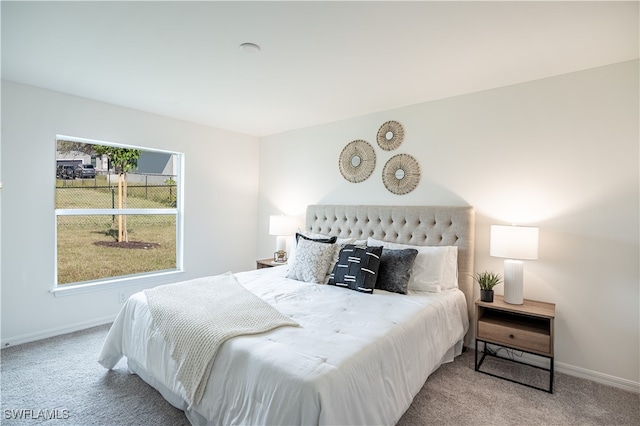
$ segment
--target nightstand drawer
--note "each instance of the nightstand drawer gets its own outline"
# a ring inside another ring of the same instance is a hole
[[[527,327],[519,327],[512,325],[506,326],[502,324],[495,323],[490,319],[478,321],[478,326],[477,335],[479,339],[491,341],[527,351],[537,352],[548,355],[551,353],[551,336],[537,330],[527,329]]]

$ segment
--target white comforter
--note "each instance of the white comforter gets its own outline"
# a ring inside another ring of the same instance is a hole
[[[284,327],[263,334],[232,338],[222,345],[216,357],[202,401],[187,411],[184,389],[176,379],[177,364],[170,356],[167,346],[155,327],[143,293],[137,293],[127,301],[109,333],[99,359],[102,365],[111,365],[123,356],[127,356],[130,369],[161,392],[170,403],[185,411],[192,424],[267,424],[271,425],[316,424],[395,424],[409,406],[431,372],[444,362],[452,359],[454,347],[461,348],[460,342],[469,327],[464,294],[457,289],[439,293],[413,293],[401,295],[378,290],[372,295],[325,285],[309,284],[284,278],[287,268],[277,267],[240,273],[235,275],[245,287],[300,324],[298,328]]]

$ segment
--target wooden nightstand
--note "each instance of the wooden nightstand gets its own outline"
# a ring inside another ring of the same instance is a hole
[[[265,259],[261,259],[256,261],[256,269],[268,268],[276,266],[280,266],[288,264],[285,262],[275,262],[274,263],[273,258],[269,258]]]
[[[555,304],[524,299],[523,305],[516,305],[505,303],[502,296],[496,295],[493,303],[483,302],[479,300],[475,302],[476,308],[476,317],[475,370],[487,374],[538,389],[553,393],[554,355],[554,330]],[[497,375],[480,369],[486,356],[498,356],[487,351],[487,344],[509,348],[543,357],[549,359],[549,369],[544,368],[502,357],[499,358],[542,369],[550,373],[549,387],[546,389]],[[478,362],[478,342],[484,342],[482,356]]]

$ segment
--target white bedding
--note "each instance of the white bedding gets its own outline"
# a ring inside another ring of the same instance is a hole
[[[462,340],[468,328],[467,308],[464,295],[458,288],[437,293],[414,292],[404,295],[377,290],[371,295],[326,285],[310,284],[285,278],[286,267],[277,267],[235,274],[241,284],[298,323],[300,327],[284,327],[259,335],[235,337],[225,342],[217,354],[202,401],[187,410],[184,388],[175,380],[177,365],[155,327],[143,293],[137,293],[128,300],[110,330],[99,359],[103,366],[113,365],[123,356],[127,357],[130,369],[161,392],[170,403],[185,411],[192,424],[281,424],[395,424],[409,406],[431,372],[460,353]]]
[[[216,354],[222,344],[228,339],[243,335],[260,334],[282,326],[299,326],[295,322],[281,313],[268,303],[242,286],[233,274],[228,273],[221,275],[201,278],[174,284],[163,285],[143,291],[155,325],[169,346],[172,358],[178,363],[177,378],[187,392],[187,402],[191,405],[193,401],[199,402],[205,389]]]

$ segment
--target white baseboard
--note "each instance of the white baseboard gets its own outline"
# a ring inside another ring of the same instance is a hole
[[[629,380],[601,373],[563,363],[557,362],[555,364],[557,371],[573,376],[583,378],[607,385],[636,393],[640,393],[640,382],[636,382]]]
[[[555,360],[554,367],[555,372],[559,372],[576,377],[582,378],[606,385],[618,388],[635,393],[640,393],[640,382],[636,382],[626,379],[601,373],[564,363],[558,362]],[[517,350],[512,350],[513,352],[522,355],[516,357],[517,360],[546,369],[550,367],[548,359],[530,354],[521,352]],[[475,340],[472,346],[468,347],[471,351],[475,351]],[[478,348],[482,350],[482,345]],[[489,347],[497,347],[491,345]]]
[[[13,337],[0,339],[0,349],[8,347],[11,347],[26,343],[56,336],[82,330],[93,327],[110,323],[114,321],[116,315],[112,316],[95,319],[86,322],[78,323],[66,326],[53,328],[33,333]]]

